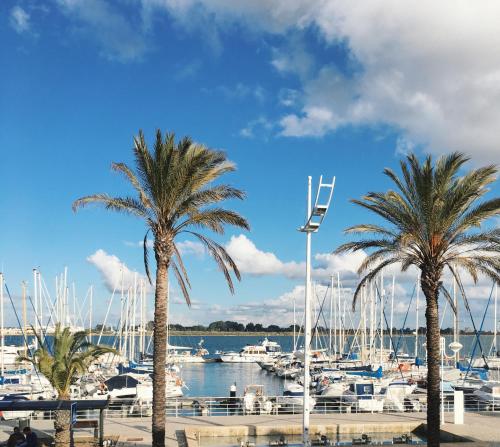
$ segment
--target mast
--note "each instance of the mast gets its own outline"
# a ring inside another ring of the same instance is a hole
[[[166,310],[166,328],[167,348],[167,358],[168,360],[170,342],[169,344],[169,307],[170,287],[170,281],[168,281],[167,287],[167,291]],[[167,272],[167,277],[168,275],[168,270]]]
[[[39,302],[39,319],[41,328],[40,335],[42,341],[44,341],[45,337],[44,338],[43,317],[43,298],[44,298],[41,281],[41,276],[40,272],[36,269],[37,277],[38,288]],[[49,311],[50,313],[50,308]]]
[[[294,295],[293,298],[293,351],[296,351],[296,300]]]
[[[337,328],[338,332],[338,345],[336,346],[341,356],[342,356],[343,351],[342,340],[342,332],[341,311],[341,305],[340,284],[340,274],[341,273],[337,272],[337,293],[338,299],[337,314],[338,324]]]
[[[415,348],[414,352],[415,354],[415,358],[417,358],[418,354],[418,345],[419,339],[418,341],[419,327],[419,307],[420,287],[420,274],[419,274],[417,279],[416,304],[416,320],[415,341]]]
[[[370,339],[369,352],[370,362],[373,362],[374,358],[373,354],[374,340],[374,323],[375,315],[374,302],[373,283],[374,282],[370,281]]]
[[[384,335],[383,316],[384,308],[384,283],[383,272],[381,272],[380,279],[380,345],[379,362],[381,366],[383,362],[383,351],[384,345],[383,341]]]
[[[497,309],[498,289],[498,283],[495,283],[495,289],[494,310],[494,335],[493,340],[495,352],[494,354],[496,357],[497,350],[498,352],[497,337]]]
[[[391,300],[391,304],[390,323],[390,342],[389,346],[390,348],[392,343],[393,329],[393,322],[394,308],[394,304],[395,284],[395,276],[393,273],[392,282]]]
[[[456,286],[456,280],[454,276],[453,281],[453,301],[455,310],[453,322],[454,322],[453,342],[458,344],[459,340],[459,331],[458,308],[458,302]],[[459,352],[458,350],[455,354],[455,364],[458,363],[459,359]],[[495,301],[495,315],[496,313],[496,299]]]
[[[67,318],[68,308],[67,310],[68,304],[68,297],[67,276],[67,267],[65,267],[64,270],[64,278],[63,299],[63,306],[62,311],[63,309],[62,315],[63,323],[63,327],[65,327],[69,324],[67,322]]]
[[[123,342],[124,320],[124,295],[123,274],[123,266],[121,266],[121,285],[120,306],[120,329],[119,327],[120,335],[120,340],[119,344],[120,348],[120,353],[124,358],[125,356],[123,350]]]
[[[35,319],[34,325],[35,333],[35,349],[38,349],[38,337],[36,336],[39,332],[38,315],[38,293],[37,280],[37,276],[36,269],[33,269],[33,291],[34,297]]]
[[[132,327],[133,332],[131,349],[132,350],[132,354],[131,358],[135,360],[136,342],[136,318],[137,296],[137,272],[135,272],[134,275],[134,280],[133,301],[133,310],[132,308],[133,314],[132,319],[133,329]]]
[[[22,329],[25,340],[24,355],[25,356],[27,356],[27,351],[28,347],[27,345],[28,341],[26,329],[27,329],[27,318],[26,297],[26,284],[24,280],[22,283],[22,303],[23,325],[23,329]]]
[[[90,288],[90,293],[89,297],[90,301],[89,318],[89,339],[92,344],[92,320],[93,314],[92,316],[93,310],[93,285],[91,285]]]
[[[3,293],[4,287],[4,279],[3,274],[4,273],[0,272],[0,328],[1,331],[0,336],[1,350],[0,363],[1,375],[3,378],[4,372],[4,355],[5,351],[4,349],[5,345],[4,326],[4,297]]]
[[[330,310],[329,331],[329,341],[330,355],[332,356],[333,352],[332,337],[333,315],[333,296],[334,298],[333,289],[333,280],[334,282],[333,276],[331,276],[330,289],[331,293],[330,294]]]

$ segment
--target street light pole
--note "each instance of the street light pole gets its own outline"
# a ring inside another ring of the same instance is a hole
[[[303,395],[303,441],[305,447],[310,445],[309,435],[310,413],[310,407],[309,403],[310,397],[310,359],[309,350],[311,342],[311,320],[310,297],[311,273],[311,233],[309,230],[306,234],[306,272],[305,295],[305,315],[304,338],[304,375],[303,386],[304,390]],[[309,175],[308,180],[307,213],[307,220],[311,215],[311,183],[312,179]]]
[[[322,176],[320,178],[319,184],[314,206],[312,204],[312,177],[308,176],[307,207],[306,223],[298,230],[306,233],[306,269],[305,292],[304,333],[304,366],[303,389],[303,442],[305,447],[310,446],[309,432],[310,418],[310,358],[311,332],[311,236],[313,232],[317,232],[326,214],[330,204],[334,188],[335,178],[329,183],[323,183]],[[326,202],[321,204],[319,202],[322,191],[326,191]]]

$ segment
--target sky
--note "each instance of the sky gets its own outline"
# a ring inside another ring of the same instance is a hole
[[[251,232],[231,231],[216,239],[228,249],[244,276],[231,296],[220,273],[196,240],[178,240],[191,277],[193,305],[189,310],[172,286],[171,321],[187,324],[205,324],[219,319],[285,325],[291,324],[293,301],[303,307],[305,238],[298,230],[305,217],[307,176],[312,176],[315,188],[320,176],[337,179],[332,205],[319,233],[313,236],[314,277],[319,297],[323,297],[331,275],[340,275],[342,286],[353,287],[362,255],[340,256],[331,253],[345,239],[343,228],[372,218],[348,201],[367,192],[390,187],[382,172],[385,166],[397,169],[400,158],[410,151],[437,156],[459,149],[471,157],[469,167],[500,162],[498,127],[500,119],[500,34],[497,29],[500,6],[497,1],[418,1],[258,0],[237,2],[225,0],[4,0],[0,5],[0,180],[0,266],[17,306],[23,281],[27,281],[28,294],[33,295],[32,268],[39,269],[52,299],[55,295],[55,278],[68,268],[68,281],[85,316],[88,312],[87,288],[94,287],[94,321],[103,320],[113,290],[120,287],[123,272],[125,287],[144,277],[141,242],[146,231],[141,221],[92,207],[73,214],[70,204],[80,196],[98,192],[120,195],[131,192],[121,177],[109,169],[112,162],[132,163],[132,140],[141,128],[151,143],[157,128],[225,151],[238,168],[224,180],[246,191],[246,201],[227,203],[250,221]],[[396,276],[396,322],[403,320],[416,272],[405,274],[386,272],[387,292]],[[477,287],[468,287],[475,318],[480,319],[492,285],[483,279]],[[120,306],[114,298],[108,323],[116,324]],[[9,311],[6,322],[15,324],[14,312]],[[489,195],[500,193],[497,183]],[[491,311],[485,325],[492,327]],[[463,326],[471,326],[463,314]]]

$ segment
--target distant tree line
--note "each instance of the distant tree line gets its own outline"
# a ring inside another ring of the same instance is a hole
[[[183,332],[205,332],[209,333],[218,332],[222,333],[227,332],[256,333],[292,333],[294,330],[294,325],[283,327],[276,325],[265,326],[259,323],[254,323],[250,322],[245,325],[234,321],[225,321],[219,320],[206,325],[199,325],[185,326],[181,324],[170,324],[168,328],[172,331]],[[405,328],[398,328],[394,327],[392,332],[394,337],[400,335],[411,335],[415,333],[415,329],[407,327]],[[98,324],[94,327],[96,332],[110,332],[114,330],[111,326],[105,326],[103,330],[102,324]],[[317,326],[313,328],[315,332],[322,334],[328,334],[330,329],[323,326]],[[453,335],[453,328],[448,327],[441,329],[441,335]],[[461,335],[469,335],[474,333],[470,328],[466,328],[459,331]],[[149,321],[146,325],[146,331],[153,331],[154,326],[153,321]],[[419,329],[419,335],[426,335],[426,327],[421,326]],[[298,333],[304,330],[301,326],[295,324],[295,332]],[[348,328],[345,332],[348,335],[353,335],[356,331]],[[492,331],[482,330],[481,335],[491,335]],[[384,329],[384,334],[390,334],[389,329]],[[139,330],[139,325],[136,329]]]

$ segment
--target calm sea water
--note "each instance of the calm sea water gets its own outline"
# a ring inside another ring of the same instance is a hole
[[[184,364],[181,368],[181,375],[188,387],[185,391],[186,396],[225,396],[229,394],[229,387],[236,381],[238,394],[243,393],[245,386],[252,384],[263,384],[268,395],[282,395],[284,381],[262,370],[257,364],[252,363],[244,364],[205,363],[207,364]],[[263,336],[172,336],[169,341],[173,345],[196,347],[200,341],[204,339],[204,346],[212,355],[217,351],[238,351],[246,345],[259,343],[263,340]],[[415,336],[405,336],[400,338],[394,336],[394,343],[397,344],[399,339],[399,350],[410,354],[414,354]],[[291,351],[293,347],[293,336],[270,336],[269,339],[278,342],[284,351]],[[469,356],[477,337],[469,336],[460,336],[460,341],[464,346],[461,352],[461,356],[465,355]],[[484,335],[480,337],[484,351],[489,352],[493,337]],[[23,338],[19,336],[7,336],[5,344],[21,344]],[[424,357],[425,351],[423,344],[425,340],[425,336],[419,336],[419,356]],[[114,337],[103,337],[100,343],[113,345],[117,343]],[[452,336],[446,336],[447,346],[452,340]],[[479,356],[481,350],[477,347],[475,357]],[[385,348],[389,347],[388,336],[385,342]],[[93,336],[93,342],[97,342],[98,336]],[[452,355],[451,351],[448,349],[447,355]],[[317,345],[321,346],[319,339]]]

